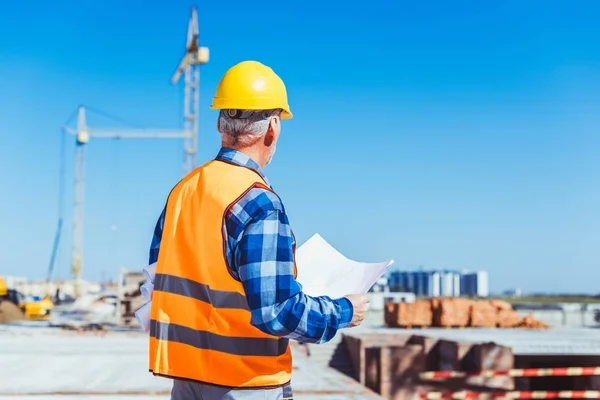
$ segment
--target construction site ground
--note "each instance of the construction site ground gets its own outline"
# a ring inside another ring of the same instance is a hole
[[[22,321],[0,326],[0,353],[3,361],[0,365],[0,400],[7,399],[41,400],[60,399],[120,400],[167,399],[171,383],[168,379],[154,377],[147,370],[147,336],[139,331],[113,329],[103,333],[84,333],[45,326],[43,322]],[[600,328],[556,328],[544,330],[470,328],[450,329],[430,328],[409,330],[383,327],[383,312],[368,312],[364,327],[342,331],[350,336],[374,333],[381,335],[418,335],[459,342],[492,343],[511,347],[514,355],[600,355]],[[295,399],[375,399],[380,398],[346,375],[352,375],[352,365],[347,356],[340,353],[342,335],[338,335],[331,342],[323,345],[293,346],[294,358],[293,384],[295,391]]]
[[[0,399],[46,400],[55,399],[125,400],[168,399],[171,382],[166,379],[152,376],[147,369],[147,336],[141,332],[111,331],[104,333],[80,333],[44,327],[40,324],[30,323],[20,323],[0,326],[0,352],[2,359],[0,366]],[[326,366],[317,364],[309,360],[301,347],[294,347],[294,360],[293,383],[296,399],[321,399],[325,400],[350,399],[377,399],[378,397],[352,379]]]

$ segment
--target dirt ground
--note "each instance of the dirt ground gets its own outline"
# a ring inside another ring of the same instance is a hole
[[[11,322],[23,320],[25,319],[20,309],[14,304],[8,301],[0,301],[0,324],[10,323]]]

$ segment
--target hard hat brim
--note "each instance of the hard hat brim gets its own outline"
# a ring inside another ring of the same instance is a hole
[[[211,111],[212,110],[231,109],[232,108],[240,109],[253,110],[259,110],[258,108],[250,107],[231,107],[230,104],[226,104],[226,105],[215,102],[210,107]],[[282,113],[281,111],[280,118],[283,119],[291,119],[293,118],[293,114],[290,110],[288,106],[287,108],[282,108]],[[276,108],[281,108],[279,107],[273,107]]]

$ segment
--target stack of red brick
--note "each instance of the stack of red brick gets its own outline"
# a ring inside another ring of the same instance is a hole
[[[511,308],[510,303],[500,300],[473,300],[458,298],[433,298],[435,299],[419,300],[413,303],[398,303],[388,302],[385,306],[385,322],[388,327],[442,327],[446,328],[461,327],[492,327],[507,328],[516,327],[540,329],[548,327],[541,322],[535,320],[530,316],[524,318]]]

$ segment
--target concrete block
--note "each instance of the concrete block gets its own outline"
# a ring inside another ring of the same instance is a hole
[[[445,340],[438,340],[434,347],[431,351],[433,356],[430,359],[434,360],[433,370],[438,371],[455,371],[460,369],[459,351],[459,347],[457,342]]]
[[[411,336],[407,334],[397,334],[391,335],[372,332],[343,334],[343,340],[346,345],[347,351],[355,372],[354,378],[359,382],[364,385],[366,384],[366,355],[365,353],[367,348],[376,348],[384,346],[403,346],[408,342]]]
[[[408,345],[400,347],[373,347],[365,349],[366,367],[366,387],[380,394],[383,399],[395,399],[410,400],[418,398],[417,394],[419,382],[419,373],[424,371],[426,367],[425,355],[423,351],[423,347],[418,345]]]
[[[412,400],[418,398],[418,393],[421,387],[420,384],[419,373],[426,371],[426,356],[422,346],[416,345],[408,345],[403,347],[392,347],[384,349],[381,365],[382,376],[381,383],[381,394],[383,398],[399,400]]]
[[[381,393],[382,388],[381,387],[381,352],[382,348],[373,347],[365,349],[365,358],[364,385],[377,393]]]
[[[493,343],[486,343],[473,345],[462,360],[462,370],[467,371],[500,370],[505,370],[514,368],[515,361],[513,353],[511,348]],[[479,386],[488,388],[510,390],[514,390],[514,379],[506,376],[499,376],[490,378],[478,377],[471,377],[466,379],[466,383],[470,385]]]
[[[347,335],[344,335],[342,339],[346,347],[354,372],[353,378],[362,384],[365,384],[364,375],[364,364],[362,359],[362,355],[361,342],[360,338]]]

